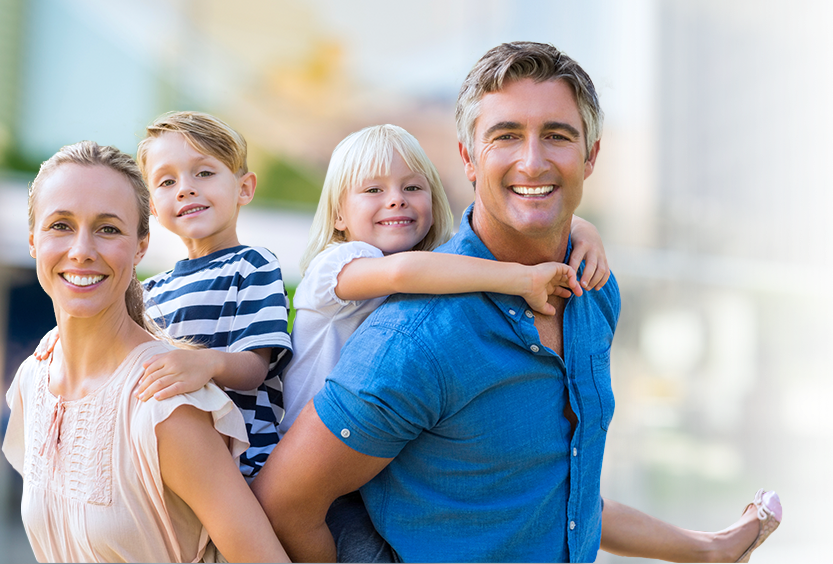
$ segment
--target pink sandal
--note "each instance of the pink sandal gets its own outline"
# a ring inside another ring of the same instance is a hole
[[[774,491],[766,492],[761,488],[756,494],[753,502],[748,505],[744,511],[744,514],[752,505],[756,506],[759,523],[759,529],[757,537],[753,543],[747,549],[736,562],[748,562],[752,552],[762,544],[767,538],[780,524],[782,516],[782,509],[779,497]]]

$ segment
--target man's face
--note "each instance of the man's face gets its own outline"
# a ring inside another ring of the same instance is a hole
[[[537,82],[531,79],[522,79],[506,84],[502,90],[484,95],[481,101],[481,111],[476,123],[472,155],[461,145],[460,150],[469,180],[476,183],[474,228],[484,242],[511,242],[526,238],[548,240],[568,233],[572,215],[581,200],[584,179],[591,175],[599,145],[595,144],[590,155],[586,155],[583,125],[574,93],[569,84],[561,80]]]

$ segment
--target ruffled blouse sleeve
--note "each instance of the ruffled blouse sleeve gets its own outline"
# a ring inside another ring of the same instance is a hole
[[[343,306],[361,303],[357,301],[347,301],[338,297],[335,290],[338,283],[338,277],[342,269],[353,260],[360,258],[380,258],[384,256],[381,250],[367,243],[358,241],[331,245],[313,260],[305,276],[304,281],[307,287],[312,289],[310,299],[316,309],[336,303]]]
[[[24,466],[25,444],[23,397],[25,382],[27,375],[32,374],[36,368],[38,361],[33,357],[29,357],[20,367],[6,395],[6,400],[10,410],[10,417],[3,443],[2,450],[12,467],[22,475]]]

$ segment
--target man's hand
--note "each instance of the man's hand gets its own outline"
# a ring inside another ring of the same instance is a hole
[[[217,368],[215,360],[216,352],[208,349],[200,350],[175,350],[154,356],[143,364],[145,372],[139,383],[135,396],[140,400],[145,401],[153,397],[159,401],[176,395],[195,391],[201,388],[211,380]]]
[[[532,309],[546,315],[554,315],[556,310],[554,306],[548,303],[548,299],[552,295],[564,298],[568,298],[573,294],[581,296],[583,292],[577,281],[575,269],[562,263],[554,262],[548,262],[532,266],[523,267],[529,275],[529,289],[520,294]]]

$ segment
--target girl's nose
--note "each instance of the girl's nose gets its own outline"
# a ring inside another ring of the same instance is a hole
[[[391,197],[387,207],[393,209],[397,207],[403,207],[407,206],[407,200],[403,192],[399,191],[395,191],[391,193]]]

